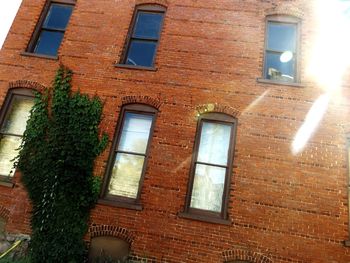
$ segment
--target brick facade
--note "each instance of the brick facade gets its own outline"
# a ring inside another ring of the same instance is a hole
[[[92,96],[97,94],[105,104],[101,129],[107,132],[111,141],[103,154],[96,160],[95,173],[103,178],[121,108],[124,104],[139,103],[150,105],[158,110],[141,197],[142,211],[100,204],[92,211],[90,237],[104,233],[130,241],[132,254],[135,259],[148,258],[150,262],[226,262],[236,260],[248,260],[252,262],[345,263],[350,261],[350,249],[342,243],[348,239],[347,173],[346,135],[350,130],[348,115],[350,107],[350,75],[346,73],[339,100],[330,100],[327,112],[302,153],[292,154],[291,147],[294,136],[306,118],[306,114],[323,91],[307,71],[308,58],[317,29],[312,0],[156,0],[78,0],[60,47],[58,60],[23,55],[46,0],[24,0],[0,53],[0,104],[4,100],[9,89],[15,87],[40,89],[50,86],[58,66],[62,63],[74,71],[73,87]],[[177,215],[184,210],[198,115],[209,111],[226,113],[237,118],[238,122],[232,180],[230,184],[229,215],[230,225],[223,225],[182,218]],[[263,68],[266,15],[291,15],[301,19],[301,55],[300,59],[301,85],[282,85],[259,82]],[[167,7],[165,18],[155,62],[156,71],[141,70],[116,67],[115,63],[120,61],[135,5],[144,3],[156,3]],[[0,217],[7,218],[7,231],[14,233],[29,233],[30,204],[17,172],[14,179],[14,188],[0,185]]]

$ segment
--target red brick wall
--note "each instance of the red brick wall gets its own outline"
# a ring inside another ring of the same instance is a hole
[[[60,49],[58,61],[20,55],[25,49],[44,5],[45,0],[24,0],[0,54],[0,104],[13,81],[26,80],[49,86],[60,62],[75,71],[73,87],[91,95],[97,94],[105,101],[104,114],[101,129],[106,130],[112,141],[121,105],[131,98],[140,102],[147,100],[160,105],[141,197],[143,211],[138,211],[98,204],[92,213],[91,222],[97,225],[109,225],[111,229],[125,229],[132,238],[132,251],[134,255],[152,258],[159,262],[221,262],[240,258],[260,262],[321,262],[330,263],[350,262],[350,250],[342,244],[348,238],[347,174],[345,134],[350,131],[350,123],[347,117],[349,109],[349,85],[344,81],[341,103],[332,100],[320,125],[301,154],[292,155],[291,144],[309,109],[322,92],[307,72],[308,58],[316,31],[316,21],[311,0],[222,0],[218,1],[178,0],[158,1],[168,6],[156,61],[156,72],[117,68],[113,66],[120,58],[135,4],[150,1],[106,0],[78,0]],[[197,110],[209,103],[217,104],[217,108],[236,114],[238,119],[237,139],[229,204],[230,226],[195,221],[178,217],[184,206],[197,121]],[[302,21],[301,52],[301,87],[265,84],[257,82],[256,78],[261,77],[264,49],[265,16],[270,14],[286,14],[298,16]],[[29,233],[30,204],[17,175],[15,188],[0,186],[0,206],[9,210],[7,231]],[[96,174],[103,177],[111,144],[96,162]],[[253,106],[248,106],[262,94],[262,99]]]

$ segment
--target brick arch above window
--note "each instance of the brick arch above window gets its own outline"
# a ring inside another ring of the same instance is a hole
[[[126,97],[122,97],[122,103],[123,105],[132,104],[143,104],[151,106],[158,110],[161,106],[162,104],[159,99],[157,99],[147,96],[124,96]]]
[[[135,4],[136,6],[143,5],[160,5],[164,7],[168,7],[169,4],[167,0],[135,0]]]
[[[46,86],[43,85],[37,82],[28,80],[17,80],[9,83],[9,88],[24,88],[36,90],[40,92],[41,92],[46,89]]]
[[[224,263],[246,262],[259,263],[273,263],[272,259],[260,253],[243,248],[235,248],[235,249],[224,251],[222,254]]]
[[[291,16],[296,18],[301,19],[304,17],[304,13],[299,7],[292,5],[281,5],[283,6],[278,6],[271,8],[263,10],[263,15],[264,17],[269,16],[275,16],[279,15],[284,16]]]
[[[10,211],[5,207],[0,205],[0,218],[3,218],[6,222],[9,218]]]
[[[231,116],[235,118],[237,118],[241,113],[241,111],[240,110],[236,108],[231,106],[214,103],[210,103],[206,104],[198,105],[196,108],[197,113],[200,115],[204,113],[223,113]]]
[[[89,227],[88,234],[88,242],[90,242],[92,238],[102,236],[109,236],[118,238],[123,240],[130,244],[132,244],[134,240],[134,235],[133,237],[132,233],[125,228],[117,226],[109,225],[94,225],[94,224]]]

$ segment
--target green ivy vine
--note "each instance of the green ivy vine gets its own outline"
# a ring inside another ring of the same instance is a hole
[[[30,260],[35,263],[82,262],[86,251],[83,238],[87,230],[90,211],[96,202],[100,187],[100,178],[93,175],[93,167],[95,158],[100,154],[107,145],[108,139],[106,135],[99,137],[99,127],[102,111],[102,103],[98,97],[91,98],[78,92],[71,94],[71,85],[72,71],[60,66],[56,76],[52,88],[41,93],[36,93],[35,100],[23,139],[18,158],[17,166],[22,173],[22,180],[28,192],[33,208],[31,219],[32,237],[30,245]]]

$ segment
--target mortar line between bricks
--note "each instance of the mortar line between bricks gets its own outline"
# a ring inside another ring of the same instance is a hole
[[[319,237],[302,234],[299,234],[295,232],[289,232],[281,230],[273,230],[268,228],[256,226],[251,224],[245,224],[232,222],[232,226],[233,225],[240,227],[252,229],[256,229],[262,231],[274,233],[278,233],[279,234],[293,236],[301,238],[311,239],[312,240],[316,240],[329,243],[338,244],[342,244],[343,242],[343,240],[328,239]]]

